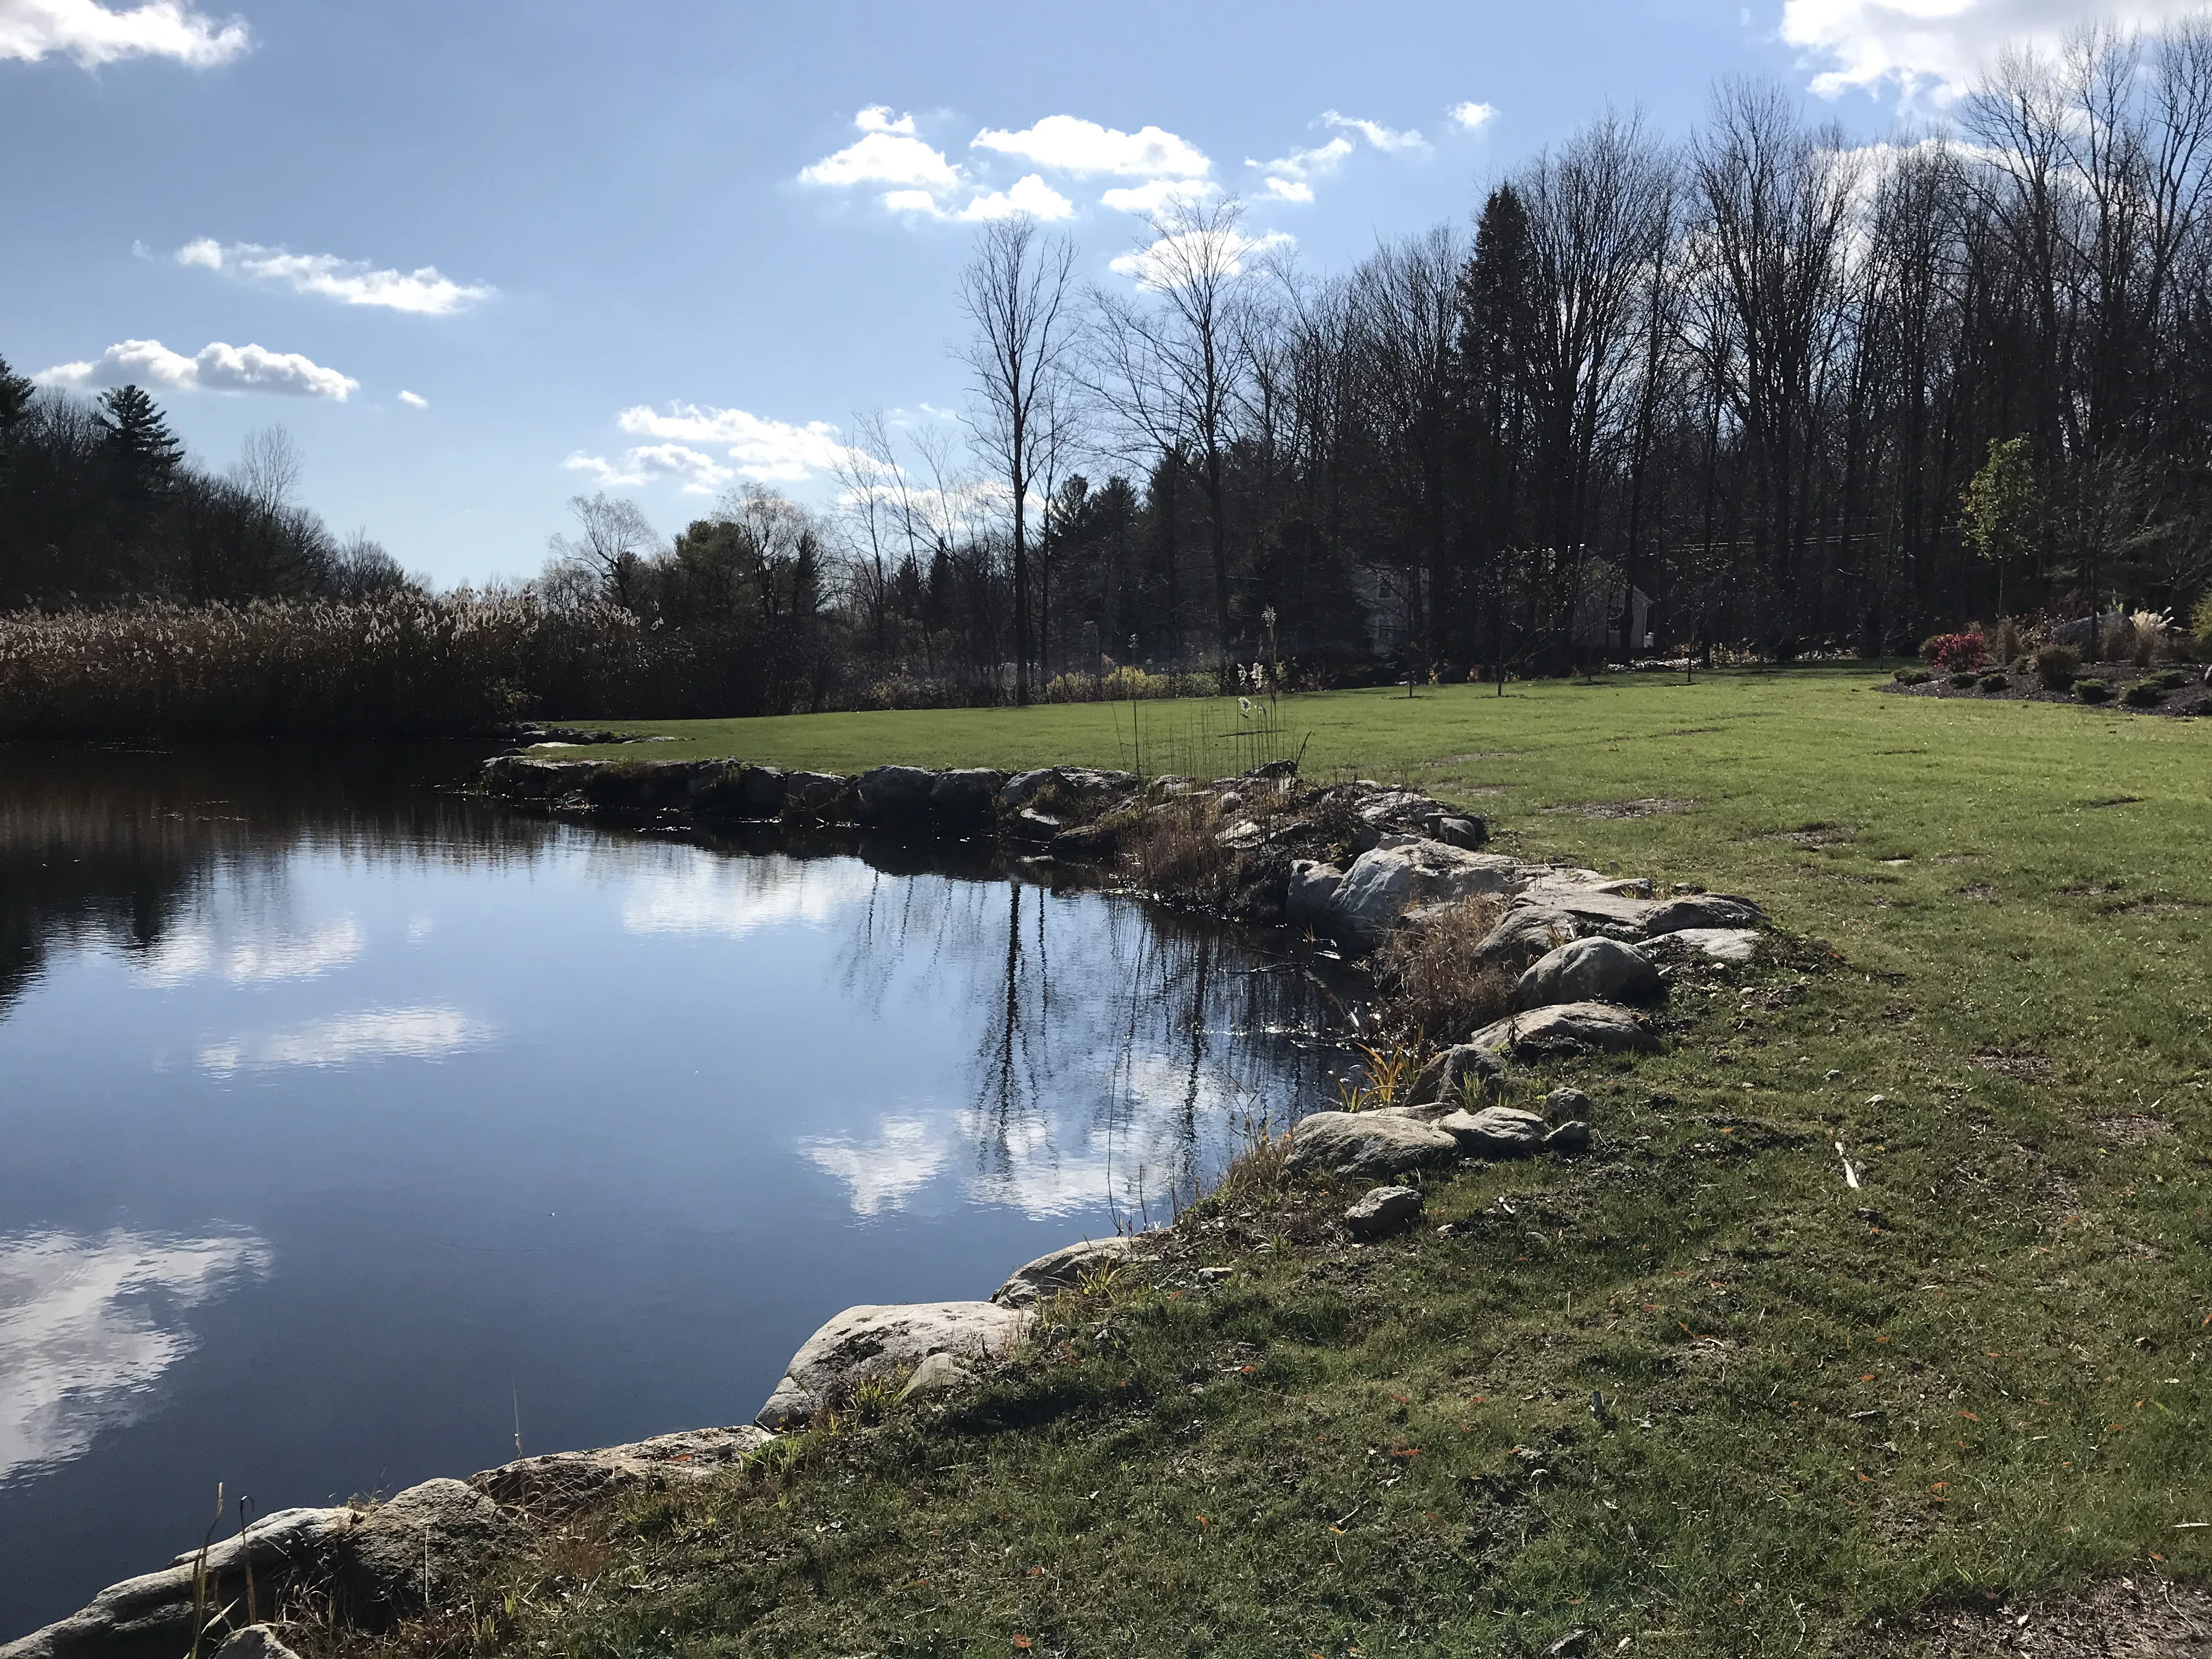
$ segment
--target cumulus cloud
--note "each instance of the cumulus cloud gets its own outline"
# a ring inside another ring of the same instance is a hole
[[[1131,134],[1073,116],[1047,116],[1022,131],[983,129],[971,143],[971,147],[1018,156],[1040,165],[1080,176],[1102,173],[1143,179],[1200,178],[1211,170],[1211,162],[1204,154],[1180,137],[1149,125]]]
[[[416,409],[428,408],[429,400],[409,390],[401,390],[398,394],[399,401],[407,406]]]
[[[2090,21],[2112,21],[2124,26],[2152,27],[2198,12],[2197,0],[2124,0],[2118,5],[2094,0],[1785,0],[1781,28],[1783,40],[1832,64],[1810,82],[1814,94],[1830,99],[1855,89],[1874,92],[1888,83],[1907,96],[1924,95],[1937,102],[1952,101],[1968,90],[1977,73],[2005,45],[2016,41],[2055,47],[2072,28]]]
[[[271,352],[255,343],[240,347],[213,342],[191,357],[169,350],[157,340],[126,340],[106,349],[97,360],[59,364],[33,377],[39,385],[74,388],[116,386],[130,383],[150,384],[177,391],[264,392],[345,401],[361,383],[335,369],[316,364],[302,354]]]
[[[1147,216],[1159,213],[1174,204],[1204,200],[1218,193],[1219,186],[1210,180],[1159,179],[1139,185],[1109,188],[1100,198],[1101,205],[1109,209]]]
[[[1048,185],[1040,174],[1027,174],[1007,191],[979,192],[957,215],[963,221],[974,222],[1006,218],[1025,214],[1040,220],[1059,220],[1072,217],[1075,210],[1073,204]]]
[[[876,184],[939,190],[957,190],[962,183],[958,171],[942,153],[916,136],[911,114],[893,118],[886,106],[876,106],[860,110],[854,122],[863,136],[857,142],[804,168],[798,177],[805,184],[836,187]]]
[[[222,244],[205,237],[179,248],[173,257],[179,264],[289,288],[294,292],[332,299],[349,305],[375,307],[421,314],[442,315],[459,312],[495,295],[490,285],[458,283],[428,264],[410,272],[374,267],[370,263],[325,254],[293,254],[283,249],[250,243]]]
[[[1243,274],[1253,262],[1273,250],[1293,247],[1296,239],[1287,233],[1275,232],[1254,238],[1235,229],[1185,232],[1156,240],[1145,248],[1122,254],[1110,262],[1109,269],[1136,282],[1140,287],[1158,290],[1179,286],[1183,273],[1210,266],[1231,276]],[[1210,240],[1213,246],[1201,246]]]
[[[36,62],[51,53],[68,54],[88,70],[118,59],[135,57],[165,57],[198,69],[229,62],[249,49],[247,25],[235,18],[217,21],[175,0],[157,0],[126,10],[112,9],[93,0],[0,0],[0,58]]]
[[[1465,100],[1450,106],[1445,112],[1446,119],[1455,130],[1467,133],[1478,132],[1496,118],[1498,112],[1494,106],[1486,102]]]
[[[1342,131],[1355,132],[1364,137],[1372,147],[1385,153],[1425,150],[1430,148],[1429,141],[1415,130],[1396,131],[1373,121],[1345,116],[1332,109],[1325,112],[1321,118],[1325,125]]]
[[[799,425],[753,415],[742,410],[672,402],[663,410],[643,405],[625,409],[617,416],[617,425],[627,433],[672,441],[725,446],[739,474],[764,482],[799,482],[815,471],[830,470],[845,453],[836,426],[820,420]]]
[[[599,488],[635,487],[669,479],[679,480],[684,494],[713,495],[735,476],[733,470],[715,461],[713,457],[680,444],[632,447],[614,461],[574,451],[562,464],[565,469],[587,473]]]
[[[1350,140],[1340,136],[1313,149],[1292,151],[1285,155],[1266,162],[1248,160],[1247,165],[1264,173],[1262,192],[1267,199],[1310,204],[1314,198],[1310,180],[1315,177],[1332,173],[1355,148]]]

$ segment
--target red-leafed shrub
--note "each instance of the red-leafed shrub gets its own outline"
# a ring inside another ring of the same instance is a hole
[[[1941,634],[1930,637],[1922,645],[1921,654],[1936,671],[1949,672],[1979,672],[1986,658],[1986,641],[1979,632]]]

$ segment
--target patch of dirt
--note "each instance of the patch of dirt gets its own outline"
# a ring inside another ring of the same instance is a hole
[[[1560,804],[1544,810],[1549,815],[1573,814],[1587,820],[1613,820],[1641,818],[1654,815],[1678,813],[1691,811],[1698,804],[1693,799],[1644,798],[1632,799]]]
[[[2100,704],[2081,704],[2071,691],[2047,690],[2034,675],[2008,672],[2008,684],[2003,690],[1985,692],[1978,685],[1954,689],[1941,673],[1924,684],[1910,686],[1892,683],[1879,689],[1896,695],[1990,702],[2025,701],[2066,704],[2123,713],[2185,717],[2206,712],[2212,704],[2212,687],[2201,683],[2202,668],[2195,665],[2172,664],[2144,668],[2130,662],[2102,662],[2083,665],[2079,678],[2104,679],[2112,690],[2111,699]],[[2165,693],[2160,702],[2147,708],[2130,708],[2120,701],[2120,695],[2129,684],[2168,668],[2176,668],[2191,677],[2182,687]]]
[[[1473,751],[1442,757],[1429,764],[1437,767],[1448,767],[1493,759],[1510,757],[1523,751],[1516,750],[1498,750],[1494,751]]]
[[[1994,902],[1999,896],[1996,889],[1988,883],[1971,883],[1953,890],[1954,895],[1973,900]]]
[[[2124,901],[2100,908],[2103,913],[2108,915],[2169,915],[2207,908],[2203,902],[2170,896],[2151,895]]]
[[[1995,1655],[2045,1656],[2100,1656],[2106,1659],[2202,1659],[2212,1651],[2212,1592],[2159,1580],[2122,1580],[2100,1587],[2081,1596],[2057,1601],[1999,1601],[1983,1609],[1960,1608],[1934,1620],[1929,1651],[1947,1659]]]
[[[2024,1080],[2040,1080],[2051,1075],[2051,1065],[2047,1056],[2035,1051],[2024,1049],[2008,1051],[1992,1048],[1983,1048],[1971,1056],[1971,1063],[1981,1069]]]
[[[2146,1113],[2118,1116],[2097,1121],[2092,1126],[2099,1138],[2117,1145],[2126,1146],[2138,1145],[2155,1139],[2170,1139],[2175,1133],[2170,1123],[2161,1118]]]
[[[1847,843],[1855,838],[1856,830],[1849,827],[1833,824],[1814,823],[1790,831],[1778,832],[1771,837],[1802,847],[1818,848]]]

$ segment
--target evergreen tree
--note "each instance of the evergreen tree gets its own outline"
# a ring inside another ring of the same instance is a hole
[[[6,490],[9,479],[15,429],[27,413],[33,387],[29,380],[13,373],[4,358],[0,358],[0,494]]]
[[[1535,330],[1536,270],[1527,210],[1518,191],[1506,184],[1491,191],[1478,223],[1474,249],[1460,283],[1455,374],[1462,469],[1461,479],[1462,531],[1468,562],[1485,575],[1491,613],[1480,641],[1472,633],[1476,618],[1467,614],[1450,619],[1472,655],[1499,659],[1505,653],[1510,557],[1524,534],[1523,469],[1528,432],[1529,380]],[[1471,595],[1478,584],[1471,580],[1462,586]]]
[[[160,410],[143,390],[132,384],[106,392],[100,400],[99,421],[103,450],[125,494],[146,500],[163,494],[173,482],[183,459],[183,447],[170,431]]]

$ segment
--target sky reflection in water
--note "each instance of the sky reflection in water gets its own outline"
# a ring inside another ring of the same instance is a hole
[[[266,1510],[470,1471],[512,1456],[517,1398],[526,1450],[595,1444],[750,1415],[807,1332],[849,1303],[985,1295],[1014,1264],[1074,1237],[1158,1217],[1234,1151],[1242,1118],[1313,1108],[1328,1091],[1334,999],[1313,963],[1105,896],[1019,884],[982,865],[946,872],[895,847],[708,847],[550,824],[493,811],[450,793],[467,757],[69,754],[0,753],[0,1640],[197,1541],[218,1479]]]

